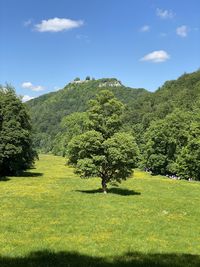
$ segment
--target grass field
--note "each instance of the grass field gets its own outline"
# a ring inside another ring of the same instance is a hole
[[[81,179],[73,173],[73,169],[65,166],[65,158],[42,154],[34,169],[24,173],[21,177],[12,177],[0,182],[0,210],[1,214],[0,229],[0,267],[7,267],[15,266],[19,267],[88,266],[106,266],[110,267],[117,266],[170,266],[174,267],[181,266],[200,266],[200,183],[183,181],[176,181],[157,176],[152,177],[146,173],[136,170],[134,176],[117,187],[110,186],[108,195],[100,193],[100,179]]]

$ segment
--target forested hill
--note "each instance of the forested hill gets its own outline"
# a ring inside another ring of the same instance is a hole
[[[52,142],[57,133],[59,133],[60,129],[60,122],[65,116],[75,112],[82,112],[86,110],[88,101],[96,96],[97,93],[102,90],[107,89],[113,92],[115,96],[132,108],[137,106],[138,100],[140,97],[145,99],[152,94],[144,89],[134,89],[123,86],[117,79],[98,79],[100,80],[95,80],[75,81],[67,85],[62,89],[56,92],[51,93],[43,95],[26,103],[29,107],[35,133],[35,140],[36,146],[46,152],[50,151],[52,148]]]
[[[124,120],[124,124],[133,130],[138,137],[148,128],[151,122],[160,119],[165,118],[168,114],[173,112],[177,108],[184,111],[192,110],[200,101],[200,70],[192,73],[183,75],[176,80],[164,82],[166,83],[153,93],[149,92],[144,89],[134,89],[123,86],[117,79],[105,79],[95,80],[77,81],[70,83],[63,89],[56,92],[44,95],[32,100],[26,103],[29,107],[32,120],[35,132],[35,142],[38,148],[40,148],[45,151],[50,151],[52,148],[53,140],[60,130],[60,123],[65,116],[75,112],[81,112],[86,110],[88,100],[94,98],[97,93],[103,89],[107,89],[113,92],[115,96],[127,106],[126,116]]]
[[[200,70],[189,74],[185,74],[176,80],[168,81],[160,88],[153,94],[153,104],[155,111],[160,114],[161,110],[164,116],[171,112],[174,108],[178,108],[184,110],[192,110],[193,108],[200,99]]]

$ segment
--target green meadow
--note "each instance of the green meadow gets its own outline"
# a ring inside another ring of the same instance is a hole
[[[40,160],[36,162],[35,167],[19,177],[8,177],[0,182],[0,209],[1,214],[0,229],[0,267],[23,266],[29,267],[86,266],[163,266],[170,266],[174,267],[181,266],[200,266],[200,183],[194,182],[172,180],[161,176],[153,176],[135,169],[134,176],[118,185],[109,185],[108,195],[100,192],[100,179],[82,179],[73,173],[73,169],[65,165],[65,158],[48,155],[40,155]]]

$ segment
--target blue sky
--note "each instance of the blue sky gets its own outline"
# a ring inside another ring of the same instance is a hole
[[[25,99],[43,94],[61,88],[76,77],[83,79],[88,75],[95,78],[116,77],[125,85],[136,88],[144,88],[154,91],[167,80],[174,79],[186,72],[196,71],[200,66],[200,0],[89,0],[0,0],[0,23],[1,43],[0,56],[1,60],[0,73],[0,84],[10,83],[15,87],[18,94],[26,95]]]

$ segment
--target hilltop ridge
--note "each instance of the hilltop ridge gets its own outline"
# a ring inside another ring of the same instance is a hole
[[[101,88],[104,87],[114,87],[123,86],[121,82],[122,81],[120,81],[115,78],[101,78],[103,79],[99,79],[96,81],[100,84],[97,86]],[[82,84],[87,83],[91,81],[95,81],[94,77],[92,80],[88,79],[83,80],[75,79],[68,84]]]

